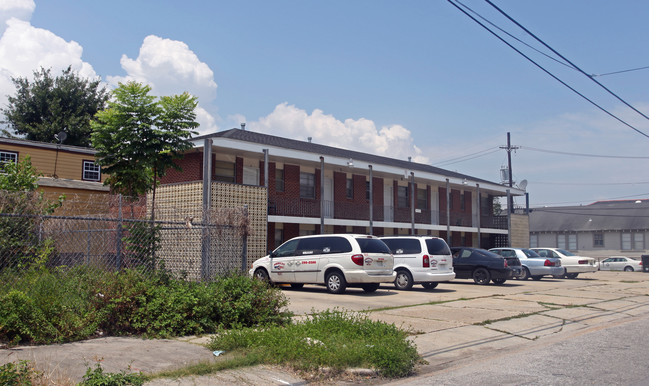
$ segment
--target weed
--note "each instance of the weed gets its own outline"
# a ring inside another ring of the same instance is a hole
[[[133,385],[137,386],[142,385],[147,380],[145,376],[140,373],[127,373],[123,371],[118,373],[105,373],[100,364],[97,364],[94,370],[88,368],[80,385],[85,386],[110,386]]]
[[[407,338],[407,332],[400,330],[392,324],[368,319],[366,315],[334,310],[328,310],[313,315],[301,322],[283,327],[273,326],[261,329],[246,328],[232,331],[215,336],[209,345],[210,349],[232,351],[245,354],[246,365],[266,363],[270,364],[289,365],[299,371],[317,371],[323,368],[330,368],[336,373],[350,367],[368,367],[378,370],[381,375],[388,377],[398,377],[410,374],[420,359],[415,347]],[[242,358],[238,354],[235,361],[240,362]]]
[[[42,378],[42,374],[38,372],[32,367],[31,362],[22,360],[16,363],[12,362],[0,366],[0,385],[15,386],[32,385],[34,381]]]

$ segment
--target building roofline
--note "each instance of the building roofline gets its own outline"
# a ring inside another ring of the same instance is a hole
[[[97,151],[94,148],[77,146],[43,142],[24,139],[18,138],[14,138],[0,137],[0,144],[7,144],[21,146],[26,146],[39,148],[56,150],[65,151],[84,154],[95,155]]]

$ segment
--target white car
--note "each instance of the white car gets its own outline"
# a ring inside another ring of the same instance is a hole
[[[445,282],[455,279],[455,273],[453,267],[453,261],[450,249],[446,242],[442,238],[430,236],[384,236],[379,238],[387,244],[394,256],[394,269],[396,273],[394,284],[397,289],[408,290],[415,284],[420,284],[427,289],[433,289],[441,282]]]
[[[544,276],[562,276],[566,273],[560,258],[542,257],[534,251],[524,248],[517,248],[501,247],[499,248],[492,248],[491,251],[505,257],[518,257],[521,263],[522,267],[521,275],[517,279],[526,280],[531,277],[534,280],[540,280]]]
[[[347,286],[359,286],[366,292],[373,292],[377,290],[381,283],[389,283],[395,280],[396,274],[393,270],[394,264],[394,259],[387,245],[375,236],[354,234],[319,235],[301,236],[288,240],[268,255],[255,261],[249,272],[254,277],[273,283],[289,283],[292,288],[300,288],[305,284],[324,284],[330,293],[339,294],[345,292]]]
[[[635,271],[642,271],[642,262],[638,260],[631,258],[623,256],[613,256],[604,260],[599,263],[599,269],[602,270]]]
[[[565,269],[565,277],[572,279],[577,278],[580,273],[585,273],[596,272],[598,268],[593,258],[589,257],[578,256],[566,250],[557,248],[529,248],[543,257],[561,258],[561,264]],[[559,276],[553,276],[556,278],[560,278],[564,275]]]

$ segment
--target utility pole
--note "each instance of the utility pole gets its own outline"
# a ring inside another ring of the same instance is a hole
[[[520,148],[519,146],[512,146],[510,139],[510,131],[507,134],[507,146],[500,146],[501,149],[505,149],[507,151],[508,159],[508,184],[511,189],[513,184],[511,156],[511,152]],[[508,199],[508,209],[509,213],[513,213],[513,196],[510,195]]]

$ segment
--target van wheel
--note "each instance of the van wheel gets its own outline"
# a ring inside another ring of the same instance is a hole
[[[336,294],[341,294],[345,292],[347,284],[343,274],[338,271],[333,271],[327,275],[326,280],[326,286],[329,293]]]
[[[380,283],[368,283],[370,284],[366,284],[362,285],[362,289],[367,293],[372,293],[374,292],[380,287]]]
[[[422,283],[422,286],[426,289],[433,289],[437,287],[438,286],[438,282],[430,282],[426,283]]]
[[[396,278],[394,282],[395,287],[400,290],[410,290],[413,285],[413,280],[412,276],[409,271],[402,269],[397,271]]]
[[[267,283],[271,283],[270,282],[269,276],[266,270],[262,268],[259,268],[255,270],[254,275],[255,278]]]

